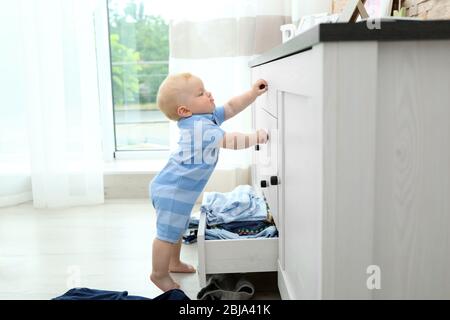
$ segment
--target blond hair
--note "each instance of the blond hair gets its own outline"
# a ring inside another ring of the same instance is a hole
[[[194,76],[190,73],[178,73],[180,74],[169,75],[162,83],[159,88],[157,96],[157,106],[168,118],[172,120],[177,121],[181,118],[177,112],[178,107],[186,103],[185,98],[185,94],[187,86],[188,80]]]

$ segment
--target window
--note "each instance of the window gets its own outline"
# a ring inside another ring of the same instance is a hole
[[[109,39],[110,51],[113,106],[115,152],[130,151],[164,151],[169,149],[169,121],[156,105],[156,97],[158,88],[168,73],[169,45],[169,29],[168,22],[158,13],[157,5],[163,1],[141,0],[108,0]]]

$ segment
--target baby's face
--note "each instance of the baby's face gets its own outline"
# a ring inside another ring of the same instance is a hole
[[[215,108],[214,100],[211,93],[205,90],[203,83],[198,77],[193,77],[189,79],[187,91],[188,107],[192,113],[192,114],[196,114],[213,113]]]

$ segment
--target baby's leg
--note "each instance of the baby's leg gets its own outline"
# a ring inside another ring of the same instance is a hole
[[[152,265],[153,269],[150,278],[153,283],[164,292],[174,289],[178,289],[180,287],[171,277],[169,273],[169,266],[172,253],[175,245],[171,243],[159,240],[156,237],[153,243],[152,258]]]
[[[182,241],[181,243],[181,239],[177,244],[174,245],[171,256],[170,261],[169,270],[170,272],[179,273],[195,273],[196,269],[191,265],[185,263],[180,260],[180,254]]]

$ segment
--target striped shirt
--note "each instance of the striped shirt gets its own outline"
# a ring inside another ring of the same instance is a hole
[[[178,126],[180,130],[180,137],[177,150],[171,155],[166,165],[150,183],[150,191],[152,202],[157,214],[157,239],[176,243],[188,227],[190,215],[193,207],[209,179],[217,163],[220,149],[219,143],[222,139],[225,133],[219,126],[225,121],[224,106],[216,108],[212,114],[197,114],[178,120]]]

